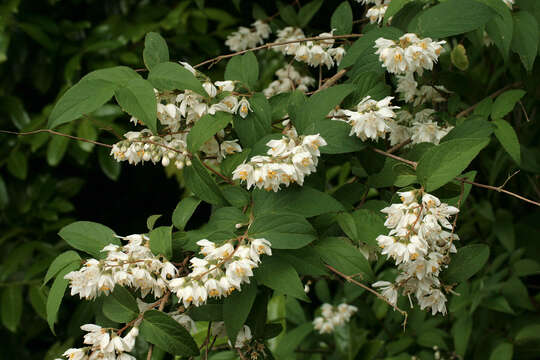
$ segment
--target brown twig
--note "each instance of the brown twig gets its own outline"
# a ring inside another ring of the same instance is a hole
[[[200,162],[203,164],[204,168],[205,167],[210,171],[224,180],[228,183],[232,185],[236,185],[235,184],[231,179],[220,173],[208,165],[203,161]]]
[[[350,34],[346,35],[327,36],[321,37],[320,36],[314,37],[310,37],[280,42],[269,43],[252,48],[228,54],[218,56],[204,61],[192,67],[197,68],[209,64],[213,65],[224,59],[230,58],[239,55],[249,52],[255,51],[288,44],[308,41],[321,40],[338,39],[351,38],[355,38],[363,36],[362,34]]]
[[[408,314],[408,313],[390,302],[382,295],[368,286],[361,283],[357,281],[351,276],[347,275],[343,273],[331,266],[327,264],[324,265],[333,272],[343,278],[347,281],[352,283],[370,292],[389,305],[404,316],[403,326],[405,330]]]
[[[339,79],[345,75],[348,70],[346,69],[342,69],[339,71],[331,77],[326,80],[313,94],[314,94],[331,86],[335,84]]]
[[[1,133],[16,135],[32,135],[40,133],[50,133],[50,134],[62,136],[67,137],[74,140],[85,142],[93,144],[110,148],[112,148],[112,145],[107,144],[87,139],[78,137],[48,129],[38,129],[40,130],[36,130],[28,132],[17,132],[4,130],[0,130],[0,134]]]
[[[500,89],[488,96],[488,97],[493,99],[502,93],[507,90],[516,87],[518,87],[523,83],[520,81],[508,85]],[[468,114],[476,108],[481,102],[481,101],[477,103],[462,111],[456,115],[456,119],[464,116]]]
[[[392,154],[388,152],[375,148],[371,148],[373,151],[380,154],[394,159],[401,162],[408,164],[416,170],[417,164],[418,166],[417,162],[416,162],[409,160],[403,158]]]
[[[396,145],[387,150],[387,153],[391,153],[395,152],[405,146],[411,143],[412,141],[412,139],[408,139],[403,142]]]

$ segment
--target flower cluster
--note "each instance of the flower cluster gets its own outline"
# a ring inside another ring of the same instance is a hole
[[[271,29],[269,25],[261,20],[257,20],[252,24],[252,28],[243,27],[239,27],[237,31],[230,34],[227,38],[225,44],[229,47],[231,51],[242,51],[256,46],[264,43],[264,39],[267,39],[271,33]]]
[[[65,279],[70,280],[71,296],[79,294],[80,298],[93,299],[102,293],[108,295],[116,285],[140,289],[142,297],[146,296],[151,291],[155,297],[162,297],[167,287],[167,280],[176,276],[177,270],[173,264],[165,260],[163,262],[150,251],[148,243],[150,239],[144,235],[133,234],[122,239],[128,240],[128,244],[121,246],[110,244],[104,247],[102,251],[108,253],[104,260],[88,259],[80,270],[73,271],[65,275]]]
[[[433,109],[425,109],[418,112],[413,117],[408,111],[404,110],[398,112],[398,116],[396,121],[390,124],[391,129],[389,138],[392,145],[398,144],[406,140],[410,139],[412,144],[427,142],[435,144],[439,144],[440,140],[450,132],[454,127],[449,125],[440,126],[432,117],[435,112]]]
[[[138,327],[134,327],[123,337],[116,334],[112,329],[104,328],[100,326],[92,324],[86,324],[80,327],[84,331],[88,332],[84,337],[84,344],[91,345],[83,348],[71,348],[64,352],[63,356],[70,360],[94,360],[103,359],[112,360],[116,359],[121,360],[135,360],[135,357],[127,353],[134,348],[136,338],[139,333]]]
[[[267,88],[263,90],[263,94],[268,98],[281,93],[288,92],[295,90],[299,90],[303,92],[308,92],[308,86],[311,86],[315,84],[315,79],[310,76],[301,76],[292,65],[287,65],[275,71],[275,74],[279,79],[271,82]]]
[[[319,331],[320,334],[328,333],[332,333],[336,327],[342,325],[350,320],[352,315],[358,311],[357,307],[343,303],[335,307],[327,303],[324,303],[321,308],[321,315],[323,316],[316,317],[313,321],[314,328]]]
[[[203,116],[207,114],[213,115],[217,112],[235,113],[244,118],[252,111],[249,101],[244,97],[240,98],[231,94],[236,86],[234,81],[219,81],[214,83],[204,82],[203,87],[209,95],[206,97],[189,90],[177,95],[172,93],[156,93],[158,98],[157,117],[160,123],[165,129],[165,135],[153,134],[148,128],[138,132],[132,131],[125,134],[125,138],[112,146],[111,155],[118,161],[128,161],[131,165],[150,161],[154,163],[160,162],[165,167],[172,163],[179,169],[191,165],[190,155],[187,149],[187,136],[194,124]],[[226,133],[222,130],[204,144],[200,150],[210,159],[219,162],[228,155],[243,151],[237,140],[225,140]],[[189,65],[183,64],[186,68],[195,72]],[[132,118],[133,122],[138,123],[137,118]]]
[[[390,124],[396,115],[393,110],[400,107],[390,105],[390,101],[394,98],[389,96],[377,102],[367,95],[357,106],[356,111],[346,110],[339,110],[332,113],[333,120],[344,121],[351,125],[351,130],[350,135],[355,135],[363,141],[369,139],[376,140],[379,138],[384,138],[391,129]]]
[[[384,18],[386,12],[389,4],[390,4],[391,0],[365,0],[364,4],[370,3],[374,4],[366,13],[366,18],[368,18],[371,24],[377,23],[380,24]]]
[[[235,290],[241,290],[241,283],[250,283],[249,278],[254,275],[252,269],[257,267],[260,262],[260,254],[272,255],[270,242],[264,239],[250,239],[248,244],[242,244],[234,248],[232,244],[228,242],[218,247],[212,242],[206,239],[196,242],[201,248],[200,252],[205,258],[195,257],[191,259],[191,271],[187,276],[172,279],[168,285],[170,290],[175,293],[186,309],[189,305],[199,306],[205,303],[208,298],[216,298],[227,296]]]
[[[380,38],[375,41],[376,54],[379,54],[379,59],[388,72],[398,74],[418,72],[421,76],[424,69],[431,70],[434,63],[436,63],[445,43],[445,41],[440,41],[436,42],[429,38],[419,39],[414,33],[407,33],[399,38],[398,42],[388,39]]]
[[[397,76],[397,86],[396,91],[401,94],[402,99],[407,103],[411,103],[415,106],[421,105],[429,102],[433,104],[445,102],[446,98],[440,93],[450,93],[444,86],[440,85],[437,86],[423,85],[418,89],[418,83],[415,81],[413,73],[407,73],[402,76]]]
[[[298,136],[295,129],[291,128],[280,140],[270,140],[266,145],[270,148],[267,152],[267,156],[253,156],[249,162],[240,164],[233,172],[233,180],[238,180],[245,181],[249,190],[252,187],[263,188],[268,191],[272,190],[276,192],[279,190],[281,185],[289,186],[290,184],[295,182],[302,186],[306,176],[316,171],[316,168],[320,154],[319,147],[327,145],[326,141],[318,134],[314,135]]]
[[[441,270],[445,268],[450,261],[450,253],[456,253],[456,248],[452,241],[460,239],[457,235],[453,233],[453,226],[449,219],[460,211],[455,207],[443,203],[437,198],[420,190],[414,190],[399,193],[402,202],[380,210],[388,215],[384,225],[391,230],[388,235],[379,235],[376,240],[382,249],[382,254],[393,259],[398,266],[399,274],[394,283],[383,281],[376,282],[372,286],[380,288],[383,296],[392,304],[396,304],[399,289],[410,298],[411,294],[415,296],[422,309],[431,308],[432,314],[439,312],[446,314],[446,298],[441,290],[442,286],[438,277]]]
[[[331,32],[329,33],[322,33],[317,36],[321,38],[329,38],[316,41],[295,42],[274,47],[273,49],[287,55],[293,55],[296,61],[303,62],[313,67],[326,65],[328,69],[332,68],[335,64],[339,65],[345,53],[345,49],[341,46],[333,48],[335,41]],[[275,41],[279,43],[304,39],[305,37],[304,33],[301,29],[292,27],[287,27],[277,32],[278,37]]]

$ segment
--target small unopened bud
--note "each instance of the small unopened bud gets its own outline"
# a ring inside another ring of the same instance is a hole
[[[242,228],[244,225],[240,223],[236,223],[238,224],[235,224],[235,228],[238,229]]]

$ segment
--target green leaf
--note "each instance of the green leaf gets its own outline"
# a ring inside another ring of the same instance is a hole
[[[227,203],[215,181],[202,164],[198,157],[192,157],[192,166],[186,167],[184,170],[184,180],[187,188],[189,189],[202,200],[211,204],[218,205],[226,205]]]
[[[492,108],[491,115],[492,119],[501,119],[506,115],[511,112],[517,103],[526,93],[524,90],[516,89],[507,91],[498,96],[495,101]]]
[[[175,227],[180,230],[183,230],[191,217],[198,206],[200,204],[201,200],[195,197],[191,196],[185,198],[180,201],[173,212],[172,217],[172,222]]]
[[[298,26],[299,20],[298,21],[298,16],[295,11],[293,7],[290,5],[285,5],[280,1],[278,1],[277,4],[279,14],[282,20],[287,24],[291,26]]]
[[[115,286],[114,291],[104,299],[102,310],[104,315],[111,320],[120,323],[127,323],[134,319],[138,316],[139,312],[136,300],[130,292],[123,287],[118,285],[119,286]]]
[[[534,16],[526,11],[520,11],[513,14],[514,23],[513,36],[511,45],[511,49],[518,54],[525,68],[528,72],[532,71],[535,59],[538,51],[539,35],[538,23]]]
[[[204,97],[208,97],[207,93],[204,89],[201,84],[193,74],[182,66],[178,64],[170,62],[165,62],[154,65],[149,74],[148,79],[153,86],[159,90],[192,90]]]
[[[316,133],[315,123],[321,120],[326,120],[325,118],[331,110],[335,108],[335,106],[340,104],[342,100],[354,90],[354,86],[345,84],[341,84],[325,89],[309,97],[306,103],[301,106],[293,118],[291,114],[291,119],[299,134],[308,135]]]
[[[70,122],[84,115],[92,112],[96,110],[111,99],[118,85],[100,79],[90,80],[83,78],[81,81],[66,91],[55,105],[49,117],[48,128],[52,129],[62,124]]]
[[[153,86],[146,80],[140,78],[136,78],[127,82],[125,86],[120,88],[115,91],[115,97],[121,108],[129,114],[142,122],[151,130],[153,134],[157,134],[157,101]]]
[[[47,299],[47,295],[44,289],[37,285],[29,286],[29,294],[28,292],[30,302],[36,314],[46,321],[47,320],[46,305]]]
[[[248,52],[243,55],[238,55],[231,58],[227,64],[225,72],[225,80],[235,80],[239,81],[245,85],[249,87],[253,87],[257,81],[259,76],[259,65],[256,57],[253,52]]]
[[[110,154],[109,149],[102,147],[97,148],[98,161],[101,169],[106,176],[110,179],[114,181],[118,180],[121,170],[121,163],[115,160]]]
[[[271,242],[272,248],[281,249],[297,249],[306,245],[315,240],[315,231],[309,222],[302,216],[290,214],[270,214],[268,215],[256,216],[249,230],[249,236],[253,238],[264,238]]]
[[[486,31],[497,47],[506,61],[508,60],[509,52],[513,36],[513,22],[511,9],[501,1],[481,0],[477,0],[490,7],[497,12],[498,16],[494,16],[486,25]]]
[[[10,173],[15,177],[21,180],[25,180],[28,174],[28,161],[26,156],[22,152],[18,150],[13,150],[10,154],[7,160],[7,168]]]
[[[156,255],[160,254],[170,259],[172,256],[172,226],[162,226],[152,230],[149,235],[150,239],[150,248],[152,252]]]
[[[70,139],[65,136],[53,136],[50,141],[47,148],[47,163],[51,166],[57,166],[61,161],[65,155],[69,145]],[[59,129],[60,132],[68,134],[71,133],[71,123]]]
[[[320,148],[321,153],[326,154],[339,154],[359,151],[365,148],[367,145],[355,136],[350,136],[351,126],[345,122],[328,119],[322,119],[312,124],[313,126],[312,134],[318,134],[325,139],[327,145]]]
[[[387,23],[391,17],[392,17],[400,11],[403,7],[409,3],[415,1],[413,0],[393,0],[388,6],[384,15],[384,18],[383,23]]]
[[[77,135],[78,137],[93,141],[97,140],[98,135],[98,131],[89,118],[87,118],[82,120],[79,124],[77,128]],[[81,141],[78,141],[77,144],[83,151],[90,152],[94,148],[95,144]]]
[[[511,307],[507,300],[502,296],[491,296],[493,297],[486,298],[483,300],[481,305],[489,309],[500,312],[515,315],[515,312]]]
[[[312,323],[308,322],[301,325],[287,332],[285,336],[281,338],[281,340],[278,345],[276,349],[276,358],[283,359],[294,358],[295,351],[301,344],[306,337],[313,331],[313,327]]]
[[[418,178],[428,192],[435,190],[444,185],[460,174],[478,154],[489,142],[489,139],[483,138],[472,138],[468,139],[457,139],[447,141],[429,149],[425,153],[420,159],[416,170]]]
[[[64,252],[59,255],[53,260],[48,269],[43,281],[43,284],[45,284],[51,279],[60,271],[68,265],[74,263],[81,264],[81,258],[77,252],[70,250],[65,252]]]
[[[105,254],[100,251],[109,244],[121,245],[120,241],[114,236],[114,232],[106,226],[97,223],[85,221],[79,221],[69,224],[61,229],[58,234],[63,239],[71,246],[76,249],[83,251],[97,258],[102,258]]]
[[[262,93],[255,93],[249,100],[252,111],[248,113],[248,115],[244,119],[239,116],[234,116],[234,128],[242,145],[245,147],[251,147],[260,139],[267,134],[271,133],[272,127],[271,129],[272,117],[271,119],[272,109],[268,101]]]
[[[270,192],[262,190],[253,190],[254,215],[271,214],[275,214],[288,212],[307,217],[312,217],[327,213],[342,211],[344,210],[343,206],[334,198],[330,195],[307,186],[300,187],[292,187],[284,189],[278,192]]]
[[[329,237],[318,241],[315,245],[315,249],[320,255],[324,262],[345,274],[351,276],[360,273],[364,274],[369,281],[375,277],[368,261],[361,252],[346,239],[337,237]]]
[[[299,27],[301,28],[306,26],[317,12],[320,8],[323,2],[323,0],[314,0],[301,7],[298,13]]]
[[[10,331],[14,333],[16,332],[20,322],[23,308],[23,299],[22,295],[23,287],[21,286],[8,286],[3,289],[2,295],[0,299],[1,309],[1,316],[2,324]]]
[[[270,288],[304,301],[309,302],[309,300],[304,291],[304,287],[295,269],[289,263],[282,259],[275,258],[270,256],[271,257],[263,257],[261,263],[258,268],[254,270],[254,275],[257,280],[257,282]]]
[[[156,214],[148,217],[146,222],[147,228],[149,231],[153,230],[154,226],[157,221],[162,215],[158,214]]]
[[[94,71],[84,76],[80,81],[81,82],[88,80],[99,80],[107,82],[114,85],[115,89],[125,86],[130,80],[140,78],[142,77],[134,70],[128,67],[124,66],[117,66],[115,67],[107,68]]]
[[[495,135],[503,147],[516,163],[519,164],[521,163],[521,152],[520,147],[519,140],[515,131],[511,125],[505,120],[501,119],[497,119],[492,122],[498,127],[495,130]]]
[[[494,126],[489,122],[485,120],[481,119],[467,119],[457,126],[450,131],[447,135],[442,138],[441,142],[444,142],[455,139],[472,138],[488,138],[492,134],[494,130]]]
[[[247,319],[256,297],[257,293],[257,287],[255,282],[243,286],[241,291],[235,291],[223,300],[223,319],[225,323],[227,334],[232,343],[234,343],[238,333]]]
[[[488,260],[490,252],[489,246],[482,244],[472,244],[474,245],[469,245],[459,248],[456,254],[452,256],[451,262],[447,269],[442,273],[446,283],[460,283],[468,279],[482,269]]]
[[[336,9],[333,14],[331,18],[331,28],[335,29],[334,34],[339,35],[347,34],[351,33],[353,25],[353,16],[352,9],[348,1],[343,1]]]
[[[289,249],[283,250],[273,249],[273,254],[272,256],[284,259],[295,268],[298,273],[302,275],[316,276],[327,275],[327,270],[322,261],[319,255],[312,246],[309,245],[302,248],[293,250]]]
[[[408,30],[421,35],[425,37],[441,38],[466,33],[477,29],[481,27],[494,17],[496,13],[489,7],[476,1],[464,0],[449,0],[424,10],[410,25]]]
[[[519,330],[515,336],[515,339],[516,343],[520,345],[528,342],[535,341],[539,341],[540,339],[540,324],[531,324],[533,325],[528,325]]]
[[[9,196],[5,182],[2,177],[1,175],[0,177],[0,210],[3,210],[9,203]]]
[[[143,52],[143,57],[146,68],[150,70],[157,64],[169,61],[169,52],[167,44],[164,38],[160,34],[153,32],[149,32],[145,38],[145,44]]]
[[[202,145],[230,123],[232,119],[231,115],[224,112],[218,112],[214,115],[207,114],[200,118],[191,129],[187,137],[187,144],[190,152],[194,153],[200,149]]]
[[[501,342],[493,349],[490,355],[489,360],[512,360],[513,356],[513,344],[506,342]]]
[[[456,353],[463,357],[464,357],[466,352],[471,333],[472,332],[473,322],[472,317],[467,315],[459,318],[454,323],[452,327],[452,333],[454,342],[454,346],[456,350]]]
[[[527,276],[531,275],[540,274],[540,263],[534,260],[530,259],[522,259],[517,261],[512,265],[512,269],[515,275],[518,276]]]
[[[233,206],[238,208],[242,208],[245,206],[249,205],[251,197],[250,193],[245,189],[239,186],[231,185],[226,185],[222,187],[224,198]]]
[[[149,310],[144,313],[143,321],[140,326],[140,334],[146,341],[155,345],[169,353],[174,355],[189,356],[195,356],[199,354],[199,350],[197,344],[184,327],[167,315],[162,312],[155,310]]]
[[[58,273],[52,285],[47,298],[46,308],[47,316],[47,321],[52,332],[54,333],[54,324],[57,320],[57,315],[66,289],[69,283],[68,279],[64,279],[65,275],[72,271],[78,270],[80,265],[73,263],[68,265]]]
[[[337,220],[342,230],[346,233],[348,237],[357,242],[360,242],[374,246],[378,245],[375,238],[379,235],[384,234],[387,230],[384,224],[384,219],[378,214],[371,210],[361,209],[351,213],[343,213],[337,216]]]

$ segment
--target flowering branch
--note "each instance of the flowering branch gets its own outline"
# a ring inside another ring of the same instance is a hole
[[[74,136],[49,129],[38,129],[40,130],[36,130],[28,132],[17,132],[4,130],[0,130],[0,133],[10,134],[17,135],[32,135],[40,133],[50,133],[50,134],[62,136],[67,137],[74,140],[85,142],[93,144],[110,148],[112,148],[112,145],[107,144],[79,137]]]
[[[218,56],[214,58],[206,60],[192,67],[197,68],[207,64],[211,64],[210,67],[222,60],[229,58],[249,52],[255,51],[288,44],[309,41],[336,39],[357,38],[363,36],[363,34],[350,34],[346,35],[326,36],[309,37],[281,42],[277,42],[269,43],[252,48],[228,54]]]
[[[389,305],[397,311],[401,313],[404,317],[403,326],[405,330],[408,316],[408,313],[390,302],[382,295],[368,286],[365,285],[357,281],[351,276],[347,275],[343,273],[331,266],[327,264],[324,265],[333,272],[343,278],[347,281],[352,283],[370,292]]]

